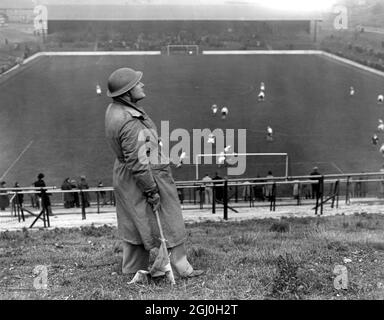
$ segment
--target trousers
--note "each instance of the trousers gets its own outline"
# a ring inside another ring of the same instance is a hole
[[[149,270],[149,260],[150,252],[145,249],[143,245],[134,245],[126,241],[123,241],[123,251],[122,274],[128,274],[135,273],[140,270]],[[187,259],[186,250],[183,242],[182,244],[167,250],[170,252],[170,261],[172,269],[175,274],[175,276],[179,276],[183,277],[187,276],[193,272],[193,268]]]

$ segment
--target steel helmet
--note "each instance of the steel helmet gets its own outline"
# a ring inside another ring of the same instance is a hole
[[[130,68],[119,68],[113,72],[110,76],[108,80],[108,84],[107,97],[116,97],[121,95],[129,91],[141,80],[142,76],[142,71],[136,71]]]

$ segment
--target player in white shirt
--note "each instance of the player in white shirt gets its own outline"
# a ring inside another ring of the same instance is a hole
[[[379,119],[379,124],[377,128],[379,131],[384,131],[384,124],[382,119]]]
[[[265,95],[264,91],[260,91],[258,95],[258,100],[260,101],[264,101],[265,99]]]
[[[265,86],[264,82],[261,82],[260,86],[260,90],[263,91],[265,91]]]
[[[216,104],[213,104],[211,107],[211,109],[214,115],[215,114],[216,114],[218,108]]]
[[[377,100],[379,104],[382,104],[384,99],[384,96],[380,94],[380,96],[379,94]]]
[[[224,106],[221,110],[222,118],[223,119],[225,119],[228,113],[229,112],[227,107]]]
[[[102,92],[101,89],[100,85],[96,85],[96,91],[97,95],[101,95]]]
[[[179,161],[177,165],[175,166],[178,168],[182,166],[183,162],[183,160],[186,156],[186,152],[183,151],[180,156],[179,159]]]
[[[231,147],[230,144],[228,147],[227,145],[224,149],[224,152],[227,153],[230,151]]]
[[[380,150],[379,150],[383,155],[384,157],[384,143],[380,148]]]
[[[213,133],[209,134],[207,142],[208,143],[214,144],[215,142],[215,138],[213,134],[211,134]]]
[[[218,159],[218,163],[219,165],[224,164],[225,159],[226,157],[225,158],[225,154],[224,152],[220,152]]]
[[[269,126],[267,126],[267,135],[266,137],[268,141],[272,141],[273,139],[273,129]]]
[[[374,134],[372,137],[372,143],[375,145],[377,145],[377,143],[379,139],[377,135],[378,134]]]
[[[353,96],[355,92],[353,85],[352,87],[351,85],[350,90],[350,95]]]

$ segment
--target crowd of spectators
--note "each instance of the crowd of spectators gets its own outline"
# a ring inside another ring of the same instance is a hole
[[[364,31],[365,30],[361,28],[353,31],[347,31],[329,34],[323,38],[320,44],[321,49],[328,52],[354,61],[359,63],[379,70],[384,71],[384,42],[381,34],[369,34]]]
[[[35,43],[31,42],[32,41],[21,43],[23,42],[12,42],[6,38],[0,45],[0,74],[1,74],[14,67],[14,66],[22,64],[23,60],[42,50],[39,42]]]

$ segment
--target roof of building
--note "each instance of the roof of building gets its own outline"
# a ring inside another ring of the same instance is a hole
[[[321,20],[321,15],[319,12],[309,13],[286,11],[271,9],[251,4],[234,4],[202,5],[152,4],[148,5],[136,5],[129,4],[125,5],[96,5],[92,6],[86,5],[48,5],[48,20],[86,20],[90,21],[103,20],[108,21],[139,20],[231,20],[246,21],[269,20]]]

